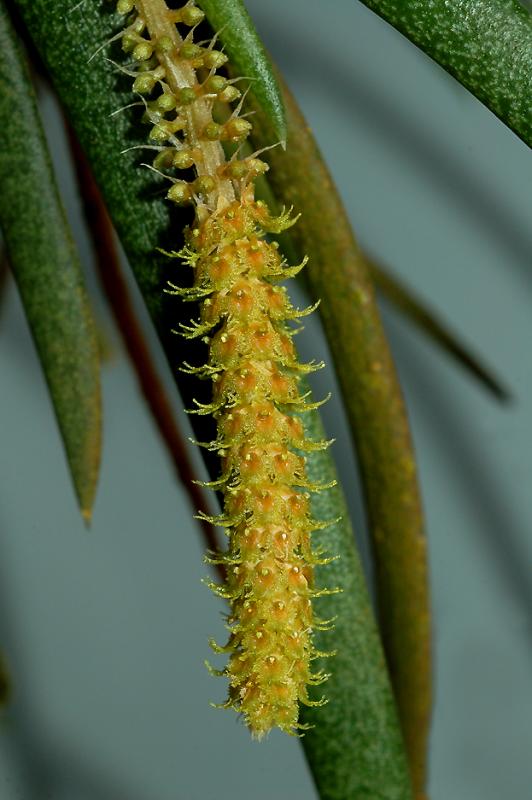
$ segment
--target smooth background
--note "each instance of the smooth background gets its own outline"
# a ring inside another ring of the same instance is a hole
[[[435,619],[436,699],[432,743],[430,790],[432,800],[530,800],[532,780],[532,638],[531,634],[532,406],[532,240],[529,221],[531,165],[528,149],[471,96],[391,28],[356,1],[250,0],[249,8],[307,114],[342,193],[361,243],[417,289],[504,378],[516,398],[511,408],[501,408],[394,313],[384,310],[410,409],[428,519]],[[276,734],[258,746],[231,714],[210,709],[209,699],[221,700],[225,688],[203,669],[209,636],[223,637],[221,605],[200,582],[207,572],[185,493],[176,483],[103,304],[97,301],[101,322],[115,354],[104,370],[105,442],[100,488],[90,533],[80,523],[45,389],[13,285],[0,319],[0,635],[16,681],[16,701],[0,729],[0,794],[3,800],[295,800],[316,798],[298,741]],[[362,540],[363,524],[348,436],[337,395],[324,411]],[[49,97],[44,107],[67,202],[88,272],[92,265],[59,124]],[[316,320],[309,324],[302,349],[318,358],[324,347]],[[319,378],[329,388],[334,378],[330,369]],[[171,391],[169,373],[159,357]]]

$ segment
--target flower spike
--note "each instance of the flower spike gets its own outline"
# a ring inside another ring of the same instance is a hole
[[[321,549],[312,551],[311,533],[328,526],[311,518],[309,492],[325,491],[333,485],[311,482],[306,472],[305,452],[327,447],[330,442],[307,442],[299,414],[320,406],[300,390],[300,375],[322,368],[321,362],[300,363],[293,344],[294,328],[290,323],[311,313],[318,304],[302,310],[294,308],[280,283],[296,275],[306,264],[288,266],[267,235],[280,233],[298,221],[290,208],[274,216],[263,202],[255,200],[254,180],[268,169],[258,155],[240,157],[240,146],[250,133],[252,123],[241,114],[244,98],[231,81],[216,72],[228,58],[213,45],[194,42],[194,29],[204,16],[192,0],[171,11],[164,0],[119,0],[117,10],[128,15],[121,45],[137,65],[123,70],[132,77],[145,106],[144,119],[151,124],[150,138],[157,153],[153,168],[169,177],[172,184],[166,197],[177,204],[192,204],[196,217],[187,232],[185,248],[168,254],[194,271],[193,286],[185,288],[171,282],[165,291],[200,303],[200,318],[177,328],[185,339],[199,337],[208,347],[207,363],[195,367],[183,361],[182,371],[213,381],[211,403],[195,403],[188,413],[213,415],[218,429],[215,440],[199,444],[221,456],[221,478],[205,483],[224,495],[223,512],[215,516],[198,516],[227,529],[228,551],[207,555],[208,562],[226,566],[227,583],[207,585],[231,605],[228,618],[229,640],[223,647],[211,641],[214,652],[229,654],[226,669],[209,671],[229,678],[229,699],[221,706],[241,713],[255,738],[261,739],[273,726],[298,737],[306,726],[299,724],[299,704],[320,706],[327,701],[310,699],[307,686],[325,682],[328,673],[312,673],[311,662],[324,655],[313,646],[313,629],[327,629],[333,620],[314,620],[312,598],[339,590],[314,587],[313,566],[330,561]],[[225,119],[213,118],[214,102],[238,102]],[[223,142],[238,145],[230,159],[225,157]]]

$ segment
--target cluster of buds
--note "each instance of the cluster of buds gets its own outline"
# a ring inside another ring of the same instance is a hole
[[[325,681],[327,674],[312,672],[312,660],[319,655],[312,644],[313,630],[328,626],[314,616],[312,598],[327,591],[314,588],[313,566],[329,560],[311,546],[311,532],[326,526],[312,519],[309,494],[327,487],[310,483],[306,474],[306,452],[329,444],[307,440],[299,414],[318,405],[310,403],[299,387],[300,376],[323,366],[299,363],[294,347],[292,322],[314,309],[296,310],[281,283],[298,272],[304,264],[289,268],[267,235],[283,231],[294,222],[286,212],[274,218],[264,204],[254,198],[254,180],[268,168],[257,156],[239,158],[238,146],[248,135],[252,126],[241,114],[242,99],[235,83],[216,73],[227,59],[212,41],[204,47],[193,42],[194,29],[204,15],[191,1],[178,10],[168,9],[164,0],[118,0],[118,10],[129,16],[122,37],[122,48],[134,58],[134,88],[144,99],[152,146],[158,150],[153,166],[171,179],[168,198],[177,204],[194,203],[195,220],[186,234],[186,247],[175,256],[194,270],[194,286],[185,289],[171,283],[170,291],[200,303],[200,319],[180,329],[185,337],[200,337],[209,345],[208,363],[195,367],[185,364],[185,370],[213,380],[212,404],[197,404],[192,413],[213,415],[217,424],[216,440],[203,444],[221,457],[221,477],[209,485],[224,493],[223,514],[210,520],[226,529],[229,542],[227,550],[209,560],[226,565],[227,583],[211,587],[230,603],[228,643],[222,647],[212,643],[214,651],[229,653],[229,663],[220,673],[229,678],[229,697],[225,705],[242,713],[253,735],[260,738],[274,726],[292,734],[299,729],[299,703],[316,704],[309,698],[307,686]],[[223,122],[213,117],[215,102],[238,103]],[[223,142],[238,145],[232,157],[226,158]],[[192,179],[179,178],[180,170],[193,171]]]

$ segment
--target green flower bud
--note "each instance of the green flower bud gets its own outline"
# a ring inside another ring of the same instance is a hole
[[[222,136],[224,129],[222,126],[214,122],[212,122],[207,124],[203,130],[203,135],[206,139],[214,141],[219,140]]]
[[[252,127],[250,122],[244,119],[238,118],[234,118],[227,122],[224,127],[224,137],[230,141],[239,141],[245,139],[249,134]]]
[[[142,94],[150,94],[153,90],[155,86],[156,81],[154,77],[149,73],[144,73],[139,75],[138,75],[133,84],[133,91]]]
[[[176,107],[176,100],[173,94],[169,92],[165,92],[158,98],[156,102],[159,109],[163,112],[168,112],[172,110]]]
[[[189,60],[196,58],[202,54],[202,48],[199,46],[191,42],[186,42],[180,47],[179,54],[182,59]]]
[[[171,134],[171,131],[168,125],[163,121],[153,126],[150,132],[150,140],[157,142],[163,142],[168,140]]]
[[[175,168],[180,169],[187,169],[193,166],[195,162],[193,157],[191,151],[187,149],[183,149],[181,150],[177,150],[173,155],[172,164]]]
[[[174,48],[174,43],[169,36],[162,36],[157,40],[156,47],[156,52],[162,55],[170,53]]]
[[[203,56],[203,60],[204,66],[210,69],[217,69],[224,65],[228,61],[228,57],[223,53],[219,51],[215,50],[206,50]]]
[[[234,86],[228,86],[218,95],[218,99],[223,102],[232,103],[241,96],[241,92]]]
[[[118,0],[116,8],[118,13],[123,14],[128,14],[134,9],[135,5],[134,0]]]
[[[152,57],[153,51],[153,47],[151,43],[147,41],[140,41],[134,48],[132,52],[133,58],[138,61],[145,61]]]
[[[223,90],[224,90],[227,85],[227,80],[223,76],[217,75],[213,75],[207,79],[203,85],[203,88],[206,93],[213,94],[217,94]]]
[[[181,15],[181,19],[184,24],[191,27],[197,24],[203,20],[205,15],[204,12],[197,7],[193,4],[189,4],[182,10]]]
[[[131,52],[134,49],[138,42],[139,38],[136,34],[130,33],[126,33],[122,38],[121,42],[122,50],[127,53]]]
[[[168,148],[159,152],[153,161],[153,165],[156,169],[161,170],[167,169],[171,167],[173,159],[174,152],[172,148]]]
[[[191,196],[190,186],[184,181],[176,181],[167,193],[167,198],[178,204],[183,204],[189,201]]]
[[[233,179],[238,180],[244,178],[248,171],[246,161],[232,161],[227,167],[227,174]]]
[[[189,105],[195,101],[197,96],[193,88],[191,87],[185,87],[180,89],[178,95],[178,101],[179,105]]]
[[[199,194],[208,194],[214,190],[216,186],[216,181],[210,176],[209,175],[198,177],[194,183],[194,190]]]

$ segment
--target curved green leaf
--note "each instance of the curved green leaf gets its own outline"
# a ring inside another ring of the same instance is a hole
[[[356,244],[343,206],[308,126],[294,100],[283,85],[289,135],[286,154],[278,148],[268,151],[267,158],[272,168],[268,174],[269,182],[280,201],[301,211],[301,219],[290,231],[290,238],[300,257],[304,252],[310,256],[307,274],[312,295],[321,299],[321,316],[338,375],[359,461],[370,530],[376,562],[376,583],[383,641],[409,757],[415,797],[423,797],[431,700],[430,615],[426,545],[415,461],[404,402],[380,319],[366,262]],[[264,147],[271,137],[267,120],[256,107],[254,145]]]
[[[497,377],[470,350],[446,325],[439,317],[437,312],[432,308],[426,306],[422,300],[387,270],[365,255],[371,277],[380,293],[388,300],[450,357],[454,360],[473,377],[498,400],[502,403],[507,403],[512,399],[510,393]]]
[[[167,260],[155,251],[157,246],[174,250],[182,219],[175,219],[155,188],[153,173],[139,168],[137,151],[121,152],[146,140],[146,129],[135,125],[136,114],[108,116],[131,99],[103,57],[88,63],[89,55],[113,34],[115,20],[90,4],[67,17],[70,0],[17,0],[17,5],[50,72],[77,135],[86,152],[171,364],[183,359],[176,351],[182,341],[168,335],[181,308],[173,299],[171,309],[162,302]],[[344,594],[328,598],[323,613],[342,614],[335,631],[324,635],[323,645],[328,649],[338,646],[339,654],[328,667],[334,674],[326,690],[331,703],[316,712],[315,729],[306,733],[303,743],[310,755],[314,777],[325,800],[365,800],[369,797],[387,800],[410,800],[410,792],[402,743],[383,657],[340,488],[318,497],[315,513],[327,518],[343,516],[345,521],[331,528],[329,546],[342,557],[322,577],[329,583],[343,584]],[[330,454],[309,453],[309,468],[313,475],[326,480],[334,469]],[[190,404],[192,390],[197,393],[196,381],[192,387],[186,375],[175,374],[186,406]],[[201,417],[194,416],[196,438],[206,439]],[[191,310],[185,303],[184,318],[190,318]],[[309,433],[320,438],[320,430]],[[315,714],[309,709],[309,720]]]
[[[285,111],[281,94],[268,56],[242,0],[198,0],[198,4],[205,12],[211,27],[215,30],[227,53],[236,72],[252,80],[250,88],[265,113],[269,116],[276,140],[285,144],[287,135]]]
[[[532,15],[518,0],[363,0],[365,4],[413,42],[460,82],[530,146],[532,146]]]
[[[11,267],[15,277],[52,398],[78,500],[84,517],[89,520],[96,489],[100,454],[101,417],[98,350],[95,329],[85,291],[79,263],[57,190],[28,72],[4,5],[0,2],[0,128],[2,135],[0,154],[0,222]]]

